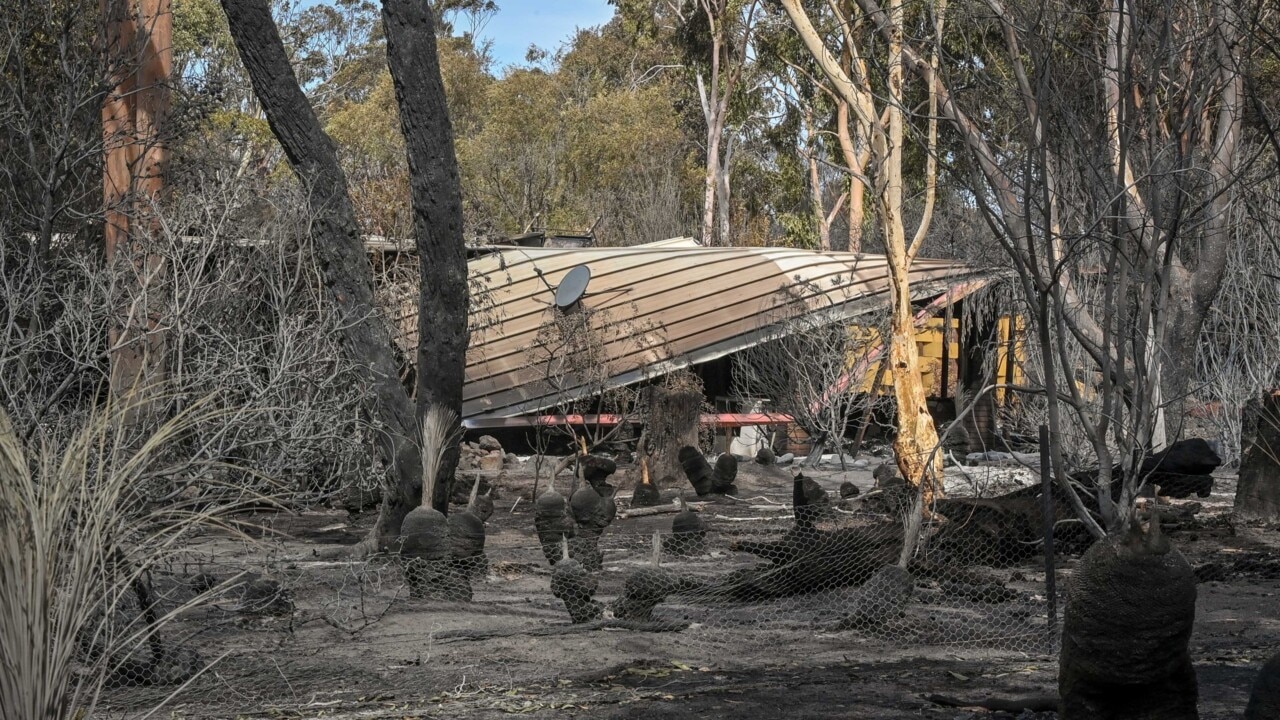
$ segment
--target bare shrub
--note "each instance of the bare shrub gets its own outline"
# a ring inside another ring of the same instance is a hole
[[[1280,382],[1280,249],[1280,200],[1276,194],[1280,181],[1275,176],[1275,160],[1270,158],[1251,169],[1252,179],[1238,188],[1242,200],[1233,207],[1233,241],[1227,245],[1227,264],[1219,296],[1207,315],[1200,345],[1197,372],[1199,406],[1206,420],[1216,427],[1221,443],[1220,457],[1230,465],[1239,461],[1241,446],[1241,417],[1245,405]]]
[[[198,179],[177,191],[169,206],[153,209],[158,219],[150,236],[135,238],[140,248],[160,269],[143,284],[127,283],[132,265],[104,266],[95,247],[68,240],[57,246],[43,267],[31,258],[29,236],[12,234],[0,238],[0,389],[19,437],[59,442],[74,435],[106,395],[111,351],[106,334],[116,308],[128,307],[123,290],[128,284],[142,288],[151,326],[162,339],[166,398],[152,412],[151,428],[215,388],[221,392],[211,402],[216,413],[182,435],[183,452],[225,463],[202,474],[175,474],[154,489],[162,494],[188,491],[217,475],[252,484],[259,475],[291,484],[299,501],[315,500],[350,483],[375,484],[379,473],[365,447],[373,430],[359,411],[362,392],[356,371],[340,345],[338,327],[361,319],[341,317],[322,290],[308,238],[310,221],[294,189],[264,189],[244,180],[216,177]],[[253,468],[253,475],[232,468]]]
[[[842,453],[845,433],[852,423],[862,418],[869,404],[876,400],[874,394],[863,393],[864,379],[876,376],[876,367],[865,361],[885,341],[887,319],[881,314],[860,318],[857,325],[834,322],[820,314],[808,314],[778,322],[778,338],[743,351],[734,369],[735,391],[745,405],[766,397],[772,410],[790,415],[801,429],[821,445]],[[815,454],[822,452],[820,447],[815,445]]]
[[[576,450],[585,442],[589,450],[613,441],[637,419],[639,391],[634,385],[619,384],[617,377],[622,374],[621,366],[610,357],[660,347],[662,329],[626,318],[639,315],[634,305],[618,309],[580,306],[566,311],[555,310],[540,326],[529,352],[532,366],[540,369],[542,376],[535,385],[551,415],[614,414],[621,416],[621,423],[586,425],[583,435],[571,424],[538,424],[534,441],[539,452],[534,475],[541,474],[542,459],[556,439],[568,440]],[[557,468],[551,472],[553,481]]]

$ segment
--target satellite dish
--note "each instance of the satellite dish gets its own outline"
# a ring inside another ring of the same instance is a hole
[[[555,291],[555,304],[559,309],[564,310],[579,302],[585,294],[591,275],[589,268],[585,265],[580,265],[573,268],[566,274]]]

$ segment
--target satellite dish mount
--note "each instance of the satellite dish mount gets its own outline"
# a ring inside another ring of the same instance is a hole
[[[567,312],[577,307],[584,296],[591,277],[590,269],[585,265],[578,265],[571,269],[563,278],[556,289],[554,301],[557,308],[563,312]]]

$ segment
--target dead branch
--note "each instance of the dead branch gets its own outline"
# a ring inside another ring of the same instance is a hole
[[[442,632],[434,635],[434,639],[444,642],[474,641],[523,636],[540,637],[578,634],[600,630],[618,629],[639,632],[678,632],[687,629],[691,623],[680,621],[637,621],[611,618],[592,622],[527,629],[492,631],[486,630],[464,629]]]

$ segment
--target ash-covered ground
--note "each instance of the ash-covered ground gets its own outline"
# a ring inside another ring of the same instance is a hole
[[[166,634],[215,662],[161,712],[174,717],[366,718],[530,716],[548,718],[984,718],[1017,716],[933,705],[923,697],[934,693],[973,698],[1051,693],[1057,684],[1052,632],[1046,621],[1043,558],[1035,554],[1009,567],[981,568],[1009,589],[1009,599],[996,603],[957,599],[923,579],[904,616],[874,631],[833,631],[830,624],[856,587],[755,603],[669,601],[655,615],[689,624],[677,633],[611,629],[552,635],[569,622],[563,605],[549,593],[550,571],[533,529],[531,463],[510,464],[492,477],[498,496],[485,544],[491,571],[473,583],[474,601],[467,604],[409,598],[397,565],[391,561],[352,562],[341,552],[366,535],[375,515],[325,510],[255,516],[261,538],[250,544],[221,533],[204,536],[189,552],[190,562],[156,581],[176,599],[192,578],[223,580],[243,571],[276,583],[286,603],[261,613],[229,600],[185,617]],[[1202,576],[1192,654],[1199,674],[1202,718],[1239,718],[1257,667],[1280,647],[1280,549],[1275,529],[1233,526],[1229,521],[1234,479],[1223,475],[1197,513],[1173,527],[1175,541]],[[698,577],[713,577],[760,562],[731,548],[736,539],[781,535],[791,524],[792,469],[743,463],[738,476],[739,496],[699,506],[710,533],[704,551],[693,557],[663,557],[663,567]],[[623,467],[613,478],[621,511],[600,542],[605,556],[598,598],[616,597],[628,572],[651,562],[652,532],[669,532],[672,513],[626,517],[634,469]],[[1030,473],[1011,467],[949,472],[949,494],[996,494],[1032,481]],[[104,703],[113,714],[135,716],[174,690],[170,685],[109,690]],[[837,498],[840,485],[849,480],[873,498],[872,465],[843,471],[829,466],[807,473]],[[836,511],[835,521],[857,520],[864,515],[857,500]],[[1060,594],[1077,559],[1063,555],[1057,562]],[[688,487],[663,488],[667,500]]]

